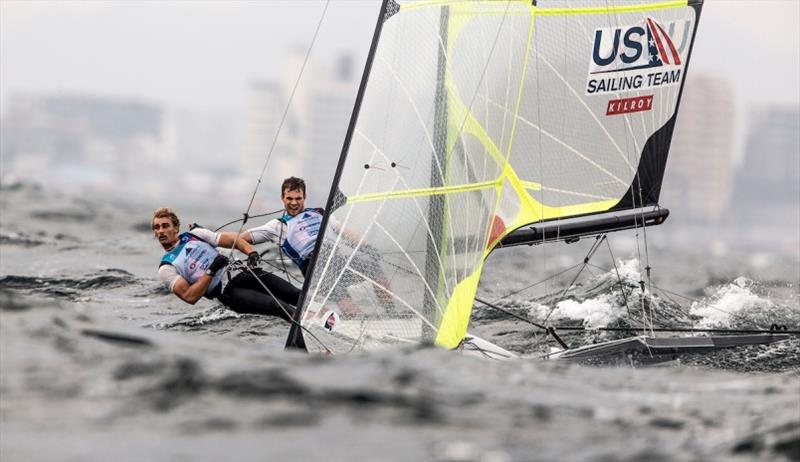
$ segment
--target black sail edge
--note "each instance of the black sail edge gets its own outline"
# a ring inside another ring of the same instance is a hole
[[[305,301],[314,270],[318,254],[324,239],[324,234],[330,214],[342,196],[339,187],[344,165],[358,118],[362,102],[380,37],[383,23],[397,12],[397,3],[393,0],[383,0],[376,25],[356,99],[338,163],[332,183],[325,211],[313,253],[311,257],[301,293],[287,339],[285,348],[296,348],[306,350],[300,322],[302,318],[302,307]]]
[[[634,180],[620,201],[610,210],[622,210],[658,204],[661,189],[666,168],[666,164],[685,84],[688,77],[688,71],[695,40],[697,35],[703,0],[694,0],[688,3],[695,10],[696,14],[692,36],[683,71],[684,74],[680,86],[673,115],[665,125],[650,137],[644,147]]]
[[[643,148],[635,176],[628,189],[619,202],[607,211],[579,216],[544,221],[526,225],[510,233],[500,241],[496,248],[509,247],[519,245],[529,245],[562,240],[570,242],[586,236],[635,228],[662,224],[669,215],[669,210],[658,205],[666,164],[684,88],[688,74],[688,69],[697,33],[703,0],[691,0],[688,5],[694,9],[696,14],[692,36],[684,67],[684,76],[681,82],[674,112],[668,121],[648,139]]]

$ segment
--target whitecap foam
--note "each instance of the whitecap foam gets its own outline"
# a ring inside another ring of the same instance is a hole
[[[583,320],[583,325],[590,328],[603,327],[607,325],[618,317],[618,307],[611,301],[607,295],[602,295],[597,297],[578,302],[574,300],[565,300],[558,303],[552,315],[558,318],[579,319]]]
[[[729,327],[734,319],[754,310],[772,310],[775,306],[773,302],[760,296],[752,291],[754,282],[742,276],[730,283],[717,288],[715,293],[706,300],[693,302],[690,308],[690,314],[703,318],[699,321],[698,326],[709,328],[720,328]]]

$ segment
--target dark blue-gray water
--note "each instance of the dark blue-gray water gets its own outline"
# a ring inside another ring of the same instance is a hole
[[[800,460],[800,343],[796,338],[783,343],[684,357],[658,367],[591,367],[537,359],[556,345],[530,324],[476,304],[471,331],[524,357],[498,363],[425,346],[332,358],[283,351],[287,324],[274,318],[232,313],[206,299],[191,307],[167,292],[155,277],[161,249],[148,231],[150,212],[161,204],[107,203],[100,198],[64,196],[29,184],[5,184],[0,191],[0,460],[425,460],[452,461],[583,460]],[[776,324],[800,327],[797,257],[727,253],[670,248],[664,227],[647,230],[648,248],[632,233],[609,236],[614,254],[598,251],[567,292],[592,241],[498,251],[488,260],[478,295],[521,317],[565,326],[640,325],[756,329]],[[197,208],[179,209],[184,221],[218,225],[238,216],[234,212]],[[563,336],[572,345],[619,337],[592,330]],[[643,302],[639,281],[646,265],[653,267]],[[563,270],[560,277],[533,284]]]

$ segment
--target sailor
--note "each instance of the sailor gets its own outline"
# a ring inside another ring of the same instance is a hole
[[[232,248],[235,237],[227,233],[218,233],[199,227],[192,228],[189,232],[180,233],[180,220],[172,209],[163,207],[154,211],[151,225],[155,236],[166,252],[161,260],[158,272],[160,280],[180,299],[192,305],[202,298],[216,299],[232,310],[241,313],[266,314],[289,320],[293,317],[300,291],[285,280],[257,268],[260,256],[250,244],[241,239],[236,240],[235,248],[248,255],[247,268],[232,277],[226,285],[223,281],[229,261],[216,247]]]
[[[292,260],[305,275],[311,255],[315,247],[323,217],[324,210],[320,208],[305,208],[306,188],[304,180],[296,177],[291,177],[284,180],[281,187],[281,197],[284,207],[284,213],[280,218],[276,218],[259,227],[252,228],[244,232],[242,236],[247,243],[256,244],[268,242],[276,243],[284,254]]]
[[[317,208],[305,208],[306,185],[304,179],[291,177],[284,180],[281,187],[281,197],[285,211],[281,217],[269,221],[262,226],[249,229],[242,233],[241,238],[251,244],[270,242],[276,243],[284,254],[294,262],[305,276],[317,241],[325,209]],[[341,268],[344,272],[339,280],[340,289],[330,294],[330,299],[338,304],[344,312],[352,314],[360,312],[346,291],[346,287],[360,283],[366,277],[373,281],[372,288],[381,304],[387,308],[392,306],[392,296],[388,291],[389,281],[381,271],[377,251],[353,233],[334,225],[336,232],[341,233],[347,241],[354,244],[360,241],[360,258],[354,258],[349,261],[340,255],[334,255],[331,263],[332,267]],[[328,293],[333,280],[322,281],[322,290]],[[221,233],[231,239],[235,238],[235,233]],[[356,270],[360,275],[355,274],[351,269]]]

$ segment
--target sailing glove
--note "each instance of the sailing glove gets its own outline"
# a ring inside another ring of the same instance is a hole
[[[215,258],[209,266],[206,272],[209,275],[214,276],[221,269],[227,266],[229,262],[229,259],[223,255],[219,254]]]
[[[251,268],[257,268],[261,259],[261,255],[257,251],[253,251],[248,254],[247,261],[247,265]]]

